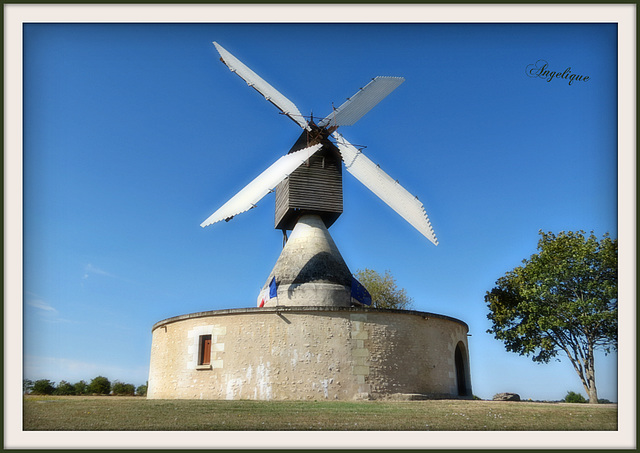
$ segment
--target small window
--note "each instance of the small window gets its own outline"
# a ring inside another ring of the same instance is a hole
[[[212,335],[201,335],[199,343],[199,354],[198,365],[211,365],[211,345]]]

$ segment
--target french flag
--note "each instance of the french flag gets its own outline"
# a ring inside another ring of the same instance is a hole
[[[263,289],[260,293],[258,297],[258,307],[263,307],[267,301],[272,298],[277,297],[277,286],[276,281],[274,276],[268,286]]]

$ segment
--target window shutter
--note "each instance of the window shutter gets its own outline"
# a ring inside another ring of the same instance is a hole
[[[200,355],[200,365],[209,365],[211,362],[211,335],[201,336]]]

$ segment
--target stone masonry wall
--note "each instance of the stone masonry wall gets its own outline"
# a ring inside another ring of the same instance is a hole
[[[157,323],[153,329],[148,398],[296,400],[348,400],[356,398],[385,398],[400,394],[419,394],[434,397],[458,397],[454,353],[456,345],[461,341],[467,351],[467,326],[458,320],[428,313],[395,310],[325,307],[281,307],[277,309],[270,308],[225,310],[181,316]],[[208,366],[198,365],[200,335],[211,335],[211,360]]]

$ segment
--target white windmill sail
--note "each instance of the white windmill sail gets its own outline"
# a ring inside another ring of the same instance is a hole
[[[371,80],[366,86],[362,88],[333,112],[321,121],[318,126],[322,127],[343,126],[353,125],[357,121],[402,83],[406,80],[401,77],[391,77],[379,76]]]
[[[419,200],[400,185],[397,181],[393,179],[338,133],[334,131],[333,135],[347,170],[355,177],[428,239],[438,246],[438,242],[423,205]]]
[[[246,81],[248,85],[252,87],[260,93],[270,102],[304,129],[310,129],[307,122],[293,102],[288,99],[234,56],[216,42],[212,42],[221,56],[224,64],[228,66],[230,70]]]
[[[303,163],[313,154],[321,148],[321,143],[283,156],[264,171],[204,221],[200,226],[204,227],[223,220],[229,220],[236,215],[247,211],[256,206],[257,202],[266,195],[274,190],[276,186]]]

